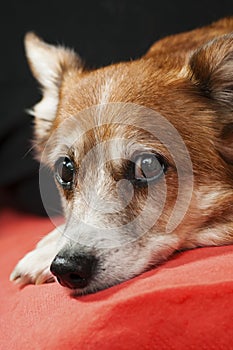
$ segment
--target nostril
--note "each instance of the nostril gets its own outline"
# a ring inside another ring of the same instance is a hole
[[[75,273],[72,273],[67,276],[66,280],[68,284],[71,288],[83,288],[87,286],[88,284],[88,279],[86,278],[81,277],[79,274]]]
[[[57,280],[62,286],[67,287],[71,289],[79,288],[83,288],[87,286],[88,284],[88,280],[75,273],[70,273],[72,274],[69,274],[61,276],[57,276]]]
[[[69,279],[72,281],[76,281],[85,280],[85,278],[83,278],[79,275],[74,273],[72,273],[69,275]]]

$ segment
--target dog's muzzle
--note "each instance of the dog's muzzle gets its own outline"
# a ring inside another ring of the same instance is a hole
[[[91,278],[92,277],[97,264],[96,258],[92,256],[82,255],[68,255],[59,253],[55,258],[52,263],[50,267],[52,274],[56,277],[58,281],[62,286],[67,287],[71,289],[82,289],[86,287],[89,283]]]

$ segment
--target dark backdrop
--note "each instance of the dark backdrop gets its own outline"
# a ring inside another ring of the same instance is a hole
[[[45,214],[40,197],[38,182],[38,164],[33,159],[33,155],[30,151],[32,134],[32,120],[25,112],[25,108],[30,108],[40,97],[36,82],[32,78],[26,63],[23,46],[23,38],[25,33],[31,29],[48,41],[54,43],[63,43],[76,49],[89,66],[98,67],[118,61],[137,57],[143,54],[154,41],[166,35],[184,31],[207,24],[222,17],[232,15],[233,5],[232,0],[204,0],[200,1],[162,0],[105,0],[47,1],[15,1],[3,2],[0,17],[1,48],[0,63],[0,94],[1,98],[0,135],[0,206],[12,206],[35,213]]]

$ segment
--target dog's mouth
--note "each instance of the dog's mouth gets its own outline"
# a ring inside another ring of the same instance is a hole
[[[82,289],[86,287],[89,283],[89,281],[85,278],[80,277],[79,275],[75,273],[72,273],[67,277],[65,279],[60,277],[56,277],[57,280],[59,284],[60,284],[64,287],[66,287],[70,289]]]

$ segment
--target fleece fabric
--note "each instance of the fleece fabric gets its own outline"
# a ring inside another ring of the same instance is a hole
[[[75,298],[71,298],[62,286],[56,283],[37,286],[29,285],[21,289],[8,281],[9,275],[14,266],[21,257],[36,244],[39,239],[54,227],[48,219],[36,217],[5,210],[0,212],[0,350],[58,350],[63,349],[96,350],[129,350],[133,349],[184,350],[200,349],[207,350],[224,350],[233,349],[233,246],[202,248],[180,253],[164,264],[131,280],[92,295]]]

